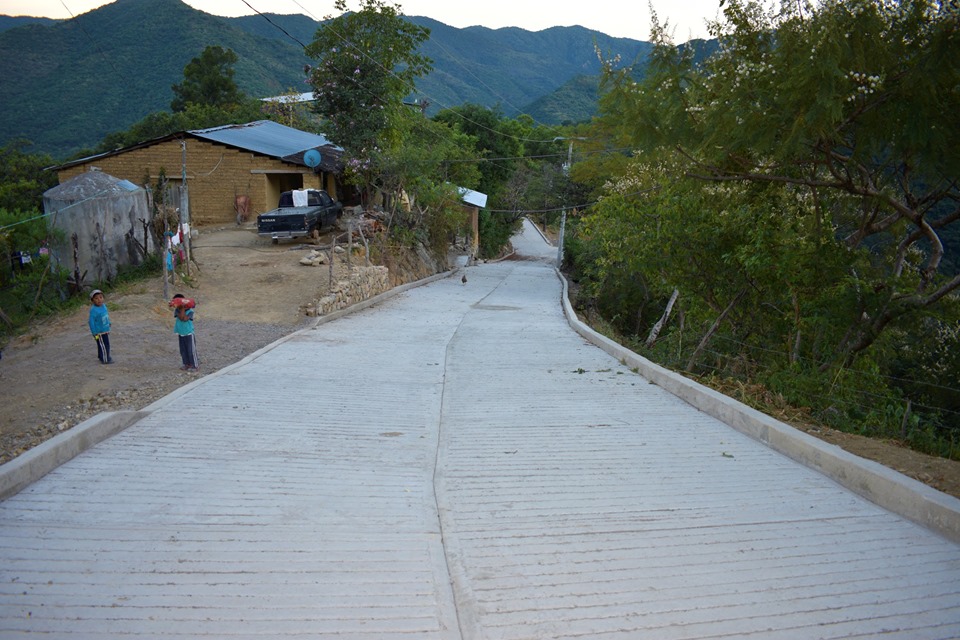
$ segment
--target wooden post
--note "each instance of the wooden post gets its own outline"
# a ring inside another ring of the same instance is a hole
[[[908,399],[905,409],[901,425],[901,440],[906,441],[907,437],[907,427],[911,411],[912,400]]]
[[[685,371],[692,371],[698,357],[728,314],[746,293],[746,289],[741,289],[716,319],[703,337],[687,363]]]
[[[164,245],[162,262],[163,280],[163,294],[164,300],[170,300],[170,295],[168,279],[172,273],[172,269],[168,269],[168,260],[172,260],[172,255],[170,247],[171,239],[169,235],[166,212],[166,207],[164,204],[161,210],[163,217],[163,247]]]
[[[353,222],[351,219],[348,223],[348,240],[347,263],[348,271],[352,272],[352,263],[353,241],[352,234],[353,236]]]
[[[82,291],[83,282],[83,275],[81,275],[79,267],[79,246],[78,235],[75,231],[71,236],[72,247],[73,251],[74,273],[74,281],[77,293],[78,292]]]
[[[646,348],[652,348],[658,338],[660,332],[670,317],[673,307],[679,295],[679,290],[675,288],[661,317],[651,330],[645,343]]]
[[[335,250],[337,243],[335,234],[331,241],[330,248],[329,271],[329,279],[328,286],[331,290],[333,285],[334,279],[334,268]]]
[[[475,260],[478,253],[479,241],[479,209],[476,207],[471,207],[471,234],[472,232],[470,259],[471,264]]]
[[[362,241],[364,246],[365,260],[365,266],[369,267],[371,265],[370,260],[369,244],[363,232],[363,225],[359,224],[357,228]]]
[[[190,231],[192,228],[192,222],[190,218],[186,168],[186,139],[181,139],[182,159],[182,170],[181,187],[178,191],[178,221],[180,225],[178,232],[182,231],[184,222],[187,224],[188,230],[183,239],[185,255],[186,271],[187,276],[190,276],[191,247]]]
[[[149,250],[150,232],[147,220],[141,218],[140,221],[143,227],[144,235],[144,258],[146,259],[149,255]]]

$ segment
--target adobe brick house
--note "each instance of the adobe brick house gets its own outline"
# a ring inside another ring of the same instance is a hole
[[[55,168],[60,184],[84,172],[95,169],[138,185],[155,185],[162,169],[172,187],[180,187],[185,173],[188,195],[189,218],[193,226],[216,225],[237,222],[237,200],[246,196],[248,219],[276,207],[281,191],[305,188],[324,188],[335,199],[342,198],[337,180],[339,161],[342,150],[324,137],[265,120],[248,123],[180,132],[129,147],[69,162]],[[321,153],[321,163],[312,169],[304,162],[304,154],[313,148]]]

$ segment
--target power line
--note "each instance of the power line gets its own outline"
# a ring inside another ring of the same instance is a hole
[[[474,73],[469,67],[464,64],[461,58],[440,44],[439,41],[434,41],[433,45],[447,53],[454,62],[472,76],[478,82],[492,94],[500,98],[503,102],[512,107],[519,113],[523,113],[521,109],[499,94]],[[556,132],[561,132],[557,129],[552,126],[541,123],[531,117],[537,125]]]
[[[496,157],[492,158],[480,157],[471,159],[451,160],[450,163],[460,163],[508,160],[531,160],[553,158],[565,158],[569,155],[567,151],[550,154],[531,155],[507,157]],[[603,149],[578,152],[582,155],[595,155],[600,154],[629,152],[633,150],[632,148],[610,148],[608,149]]]
[[[284,29],[275,23],[268,17],[255,8],[246,0],[242,0],[244,4],[248,6],[248,7],[286,35],[293,40],[303,48],[307,47],[295,37],[290,34]]]
[[[858,402],[855,398],[836,395],[824,395],[809,391],[806,396],[822,401],[826,404],[840,404],[849,407],[856,407],[867,413],[877,410],[877,404],[863,404],[863,400]],[[850,385],[852,394],[866,401],[886,400],[890,398],[881,394],[873,393],[867,389]],[[960,412],[944,407],[938,407],[911,401],[911,407],[924,409],[934,412],[953,415],[960,415]],[[705,362],[698,362],[697,366],[711,371],[730,380],[731,375],[724,369],[719,366],[714,366]],[[722,360],[730,356],[705,348],[704,353],[711,354]]]
[[[551,213],[574,209],[582,210],[590,208],[600,203],[603,198],[600,198],[587,203],[549,208],[536,210],[528,209],[489,209],[485,208],[484,210],[494,213],[521,213],[525,214],[534,213]],[[650,188],[624,194],[616,194],[625,197],[629,197],[641,195],[661,189],[657,186]],[[655,214],[651,214],[647,217],[657,217]]]
[[[383,66],[380,62],[352,43],[343,35],[339,33],[325,21],[320,21],[297,2],[293,0],[295,4],[309,14],[311,18],[318,21],[323,29],[327,29],[337,37],[346,45],[357,51],[360,55],[368,60],[385,72],[399,79],[394,71]],[[455,114],[466,122],[499,136],[522,142],[533,142],[544,143],[553,142],[553,140],[540,140],[524,138],[507,134],[473,121],[461,114]],[[306,49],[306,46],[270,20],[250,4],[247,0],[242,0],[245,4],[258,14],[266,18],[269,22],[302,47]],[[446,109],[453,109],[448,105],[413,86],[411,90],[426,97]]]
[[[82,21],[76,17],[63,0],[59,0],[61,4],[71,17],[71,23],[77,25],[84,35],[84,37],[88,39],[106,63],[110,65],[119,78],[120,73],[116,66],[111,59],[107,57],[105,53],[98,43],[85,28]]]

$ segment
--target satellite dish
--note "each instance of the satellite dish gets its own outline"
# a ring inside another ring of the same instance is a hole
[[[320,164],[321,160],[321,154],[315,149],[310,149],[304,154],[303,159],[304,163],[309,167],[314,168]]]

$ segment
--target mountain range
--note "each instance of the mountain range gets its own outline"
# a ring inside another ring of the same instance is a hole
[[[120,0],[68,20],[0,16],[0,77],[4,78],[4,90],[0,96],[0,145],[21,137],[33,142],[30,151],[46,152],[59,159],[96,145],[107,133],[125,129],[150,113],[167,110],[173,97],[171,86],[182,81],[184,66],[211,44],[234,50],[240,59],[234,67],[237,86],[248,95],[260,97],[310,90],[304,82],[303,66],[311,62],[302,51],[322,24],[305,15],[260,14],[235,18],[220,17],[201,12],[178,0]],[[506,117],[526,113],[545,125],[587,120],[596,109],[596,88],[600,65],[597,49],[607,56],[618,55],[625,61],[642,61],[653,47],[650,43],[605,35],[582,27],[555,27],[534,33],[520,28],[452,27],[426,17],[406,17],[412,22],[430,28],[430,37],[421,50],[434,61],[432,74],[418,81],[415,98],[430,103],[428,113],[469,102],[500,109]]]

